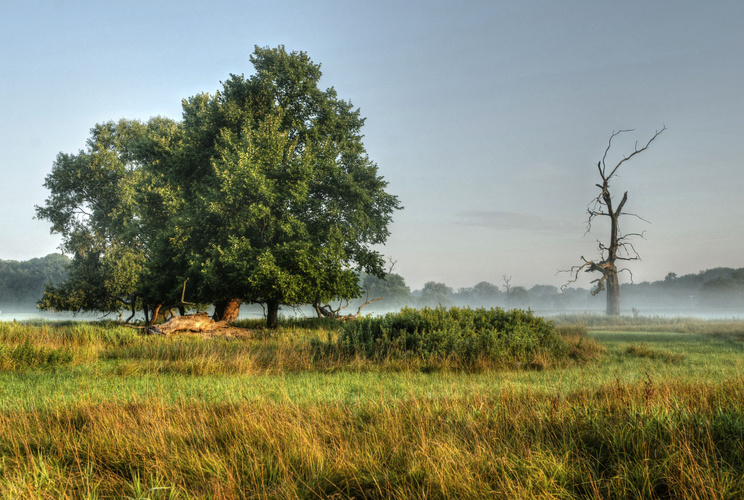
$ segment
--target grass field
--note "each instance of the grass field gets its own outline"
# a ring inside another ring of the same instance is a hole
[[[569,363],[494,367],[478,364],[467,370],[446,360],[433,364],[411,359],[376,360],[318,355],[316,341],[338,336],[336,325],[286,322],[278,332],[269,332],[248,321],[230,338],[189,335],[150,338],[114,324],[66,323],[0,323],[0,498],[127,498],[140,499],[239,498],[744,498],[744,322],[569,316],[554,318],[558,329],[578,353]]]

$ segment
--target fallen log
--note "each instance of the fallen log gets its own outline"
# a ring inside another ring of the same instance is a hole
[[[158,332],[151,332],[168,335],[176,331],[187,331],[200,332],[209,331],[225,327],[228,323],[225,321],[214,321],[206,312],[198,313],[181,316],[173,316],[167,321],[159,325],[150,327]]]

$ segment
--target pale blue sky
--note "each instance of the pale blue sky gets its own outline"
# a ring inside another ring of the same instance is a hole
[[[652,222],[644,227],[629,219],[626,230],[646,229],[648,239],[636,243],[643,260],[632,265],[636,281],[662,279],[670,270],[682,274],[718,266],[744,267],[744,204],[740,195],[744,179],[744,3],[740,1],[414,1],[131,1],[0,1],[0,170],[2,177],[0,204],[0,258],[22,260],[54,252],[60,239],[49,234],[47,222],[33,220],[33,207],[46,199],[43,181],[57,153],[83,149],[90,128],[97,122],[125,118],[145,120],[159,114],[179,119],[181,99],[199,92],[213,92],[230,73],[252,73],[248,58],[255,44],[305,51],[323,68],[322,87],[334,86],[342,98],[351,100],[367,118],[364,144],[406,209],[397,214],[385,252],[397,260],[396,269],[414,289],[433,279],[457,288],[486,280],[500,285],[502,274],[512,275],[512,285],[563,284],[567,276],[554,273],[595,254],[597,233],[583,236],[587,203],[595,196],[596,166],[614,129],[636,128],[614,151],[624,153],[665,124],[669,128],[649,150],[624,166],[615,188],[629,191],[628,208]]]

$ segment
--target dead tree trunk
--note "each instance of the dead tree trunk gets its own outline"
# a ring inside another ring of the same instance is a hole
[[[617,271],[614,267],[612,268],[608,268],[607,272],[606,289],[607,287],[606,308],[606,315],[620,315],[620,296],[619,279]]]
[[[220,300],[215,303],[215,310],[212,318],[216,321],[234,322],[238,319],[240,308],[242,302],[241,299],[233,298],[225,299]]]
[[[588,209],[587,234],[591,229],[592,223],[596,217],[608,217],[610,222],[610,232],[608,245],[598,241],[598,248],[601,257],[597,260],[588,260],[581,256],[583,263],[572,267],[569,272],[574,276],[564,287],[578,280],[578,275],[580,271],[600,273],[600,277],[591,282],[597,285],[592,291],[593,296],[606,289],[607,293],[606,315],[620,315],[620,299],[619,272],[626,271],[633,277],[628,268],[617,269],[617,261],[624,261],[641,260],[639,255],[628,238],[638,236],[643,237],[643,233],[635,233],[623,234],[620,230],[619,221],[621,215],[630,215],[641,218],[634,214],[622,212],[629,196],[626,190],[619,203],[615,208],[610,188],[610,181],[622,164],[638,154],[646,150],[650,145],[666,128],[665,126],[654,134],[645,146],[639,148],[637,143],[632,153],[618,162],[611,170],[607,168],[606,159],[611,148],[613,139],[620,134],[632,131],[630,130],[621,130],[613,132],[610,138],[602,160],[596,164],[602,182],[595,185],[601,190],[596,198],[592,201]]]

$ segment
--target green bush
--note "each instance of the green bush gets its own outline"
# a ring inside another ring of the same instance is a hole
[[[397,313],[389,313],[383,316],[361,318],[345,324],[338,340],[338,346],[342,353],[376,360],[414,356],[425,360],[450,359],[469,366],[479,360],[486,360],[499,364],[514,363],[518,365],[543,364],[547,361],[560,360],[567,356],[570,348],[556,332],[553,324],[533,315],[531,311],[520,310],[453,308],[425,308],[421,309],[405,308]]]

